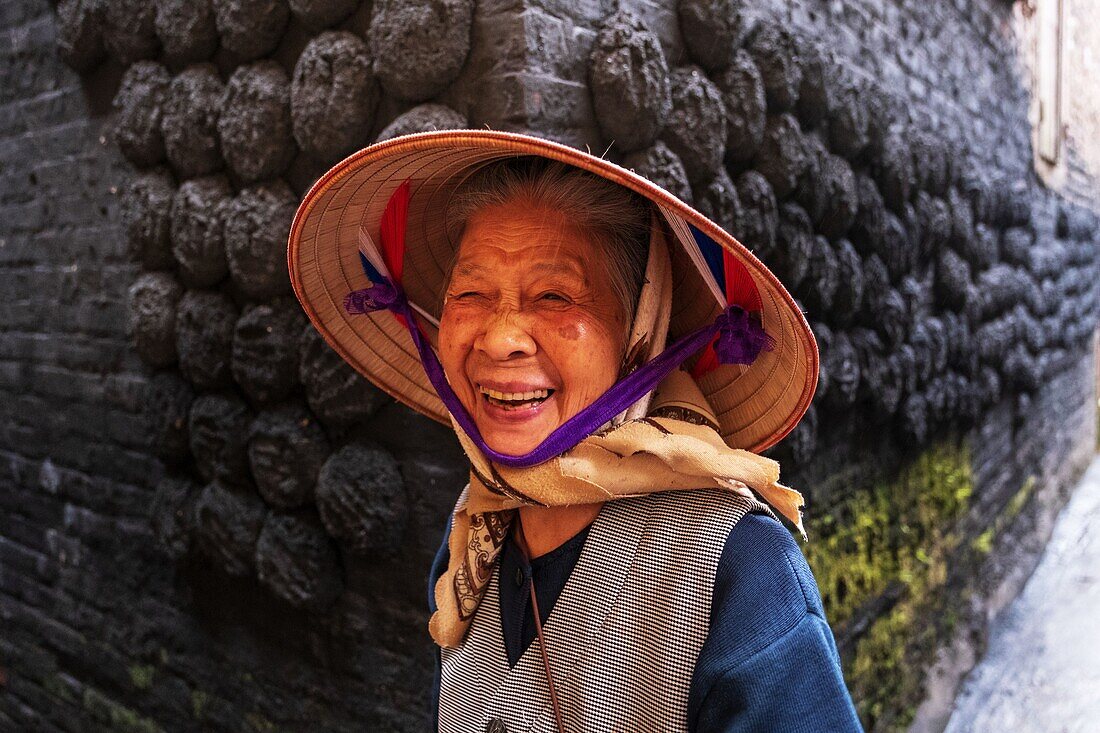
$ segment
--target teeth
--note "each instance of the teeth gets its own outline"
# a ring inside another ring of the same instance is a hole
[[[504,401],[526,401],[538,399],[544,399],[549,396],[550,390],[546,389],[541,389],[523,392],[500,392],[480,385],[480,391],[493,399]]]

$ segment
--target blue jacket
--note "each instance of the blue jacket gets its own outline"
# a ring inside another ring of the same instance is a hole
[[[844,680],[834,636],[826,620],[816,581],[795,539],[783,525],[766,514],[749,513],[732,528],[718,564],[712,598],[711,627],[694,669],[688,704],[688,729],[696,733],[751,733],[773,731],[788,733],[864,733]],[[526,565],[513,545],[506,544],[499,558],[501,578],[509,578],[517,572],[534,576],[541,615],[548,616],[583,547],[585,531],[558,549]],[[525,584],[500,583],[502,623],[509,663],[513,665],[534,636],[533,621]],[[448,564],[449,519],[431,570],[428,588],[428,605],[435,612],[434,586]],[[431,705],[434,730],[438,725],[440,656],[437,648]]]

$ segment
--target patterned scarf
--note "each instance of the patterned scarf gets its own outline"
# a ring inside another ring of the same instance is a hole
[[[779,463],[751,452],[727,446],[719,434],[717,418],[691,375],[679,369],[668,375],[660,385],[603,427],[560,456],[531,467],[515,468],[492,463],[452,417],[452,423],[471,464],[470,484],[460,494],[453,515],[449,541],[450,563],[434,589],[437,608],[428,625],[432,637],[440,646],[455,647],[462,642],[479,605],[518,507],[526,505],[553,506],[588,504],[662,491],[720,487],[752,497],[752,489],[793,523],[806,540],[801,513],[804,500],[799,492],[778,483]],[[641,289],[624,362],[625,373],[663,351],[667,335],[672,291],[670,259],[663,234],[651,238],[645,281]]]

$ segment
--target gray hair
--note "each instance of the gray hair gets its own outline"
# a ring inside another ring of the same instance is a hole
[[[449,282],[467,220],[479,209],[519,198],[563,212],[571,223],[592,235],[604,248],[612,289],[629,330],[644,278],[648,253],[651,204],[639,194],[585,170],[539,156],[516,156],[491,163],[481,168],[458,186],[444,213],[446,232],[454,252],[444,280],[444,287]]]

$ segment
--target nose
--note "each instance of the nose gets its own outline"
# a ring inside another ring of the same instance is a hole
[[[495,311],[489,318],[483,330],[475,341],[474,347],[484,353],[493,360],[501,361],[534,355],[537,350],[536,342],[525,325],[519,313],[514,308],[502,308]]]

